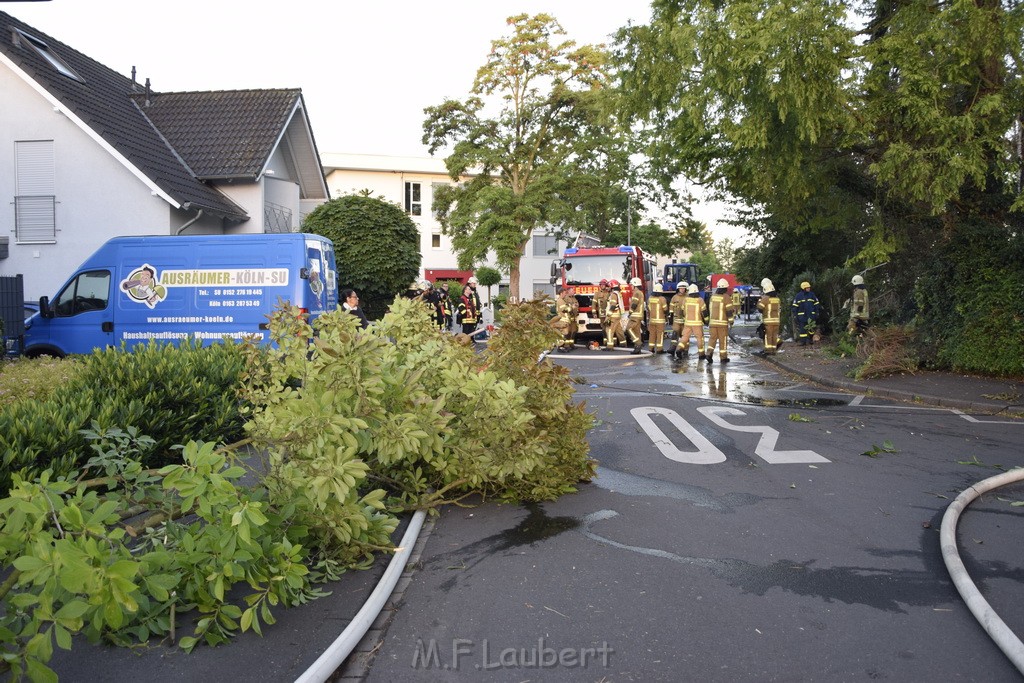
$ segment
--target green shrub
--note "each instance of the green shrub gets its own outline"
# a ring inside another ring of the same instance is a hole
[[[157,344],[135,346],[132,352],[108,349],[77,359],[72,380],[56,388],[44,401],[17,401],[0,412],[0,494],[9,490],[12,472],[22,471],[28,480],[49,467],[58,477],[79,468],[88,456],[85,439],[79,432],[95,423],[99,429],[132,427],[153,438],[156,444],[143,466],[157,467],[180,460],[171,447],[195,438],[217,442],[234,440],[242,435],[242,422],[238,410],[237,383],[244,361],[238,345],[227,343],[202,347],[196,342],[176,346]]]

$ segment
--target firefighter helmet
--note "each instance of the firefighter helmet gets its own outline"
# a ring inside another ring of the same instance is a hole
[[[663,285],[659,282],[654,285],[653,291],[657,293],[661,293],[665,290],[663,290]]]
[[[699,288],[697,284],[693,283],[688,286],[687,291],[690,294],[695,294],[699,292]]]
[[[420,289],[425,290],[432,289],[432,284],[433,283],[428,280],[422,280],[420,284]]]
[[[802,281],[800,285],[801,289],[809,289],[811,286],[810,282],[806,281]]]
[[[620,286],[620,284],[618,280],[613,279],[608,282],[610,287],[615,288],[621,287]]]
[[[864,280],[862,276],[858,274],[859,275],[854,275],[852,279],[852,284],[856,286],[857,285],[862,285],[864,284]]]
[[[723,278],[722,278],[718,280],[716,284],[716,288],[728,288],[729,284],[727,280]]]
[[[474,285],[478,284],[478,279],[474,276],[472,276],[468,279],[467,284]]]
[[[761,282],[761,289],[765,292],[775,291],[775,288],[771,280],[767,278],[763,278]]]
[[[599,283],[599,286],[603,287],[609,285],[609,281],[606,279],[601,279]]]
[[[630,280],[629,284],[634,287],[638,287],[642,286],[642,282],[639,277],[635,277]]]

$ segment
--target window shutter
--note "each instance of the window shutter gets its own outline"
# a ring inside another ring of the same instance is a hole
[[[52,140],[40,140],[38,141],[15,141],[16,181],[16,238],[19,243],[55,242],[55,190],[54,145]]]

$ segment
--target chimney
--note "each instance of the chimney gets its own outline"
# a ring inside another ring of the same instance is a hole
[[[145,107],[149,107],[151,103],[150,101],[151,91],[151,87],[150,80],[147,76],[145,83]]]

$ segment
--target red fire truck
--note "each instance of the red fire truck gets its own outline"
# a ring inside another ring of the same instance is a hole
[[[597,292],[600,280],[616,280],[620,283],[623,300],[627,302],[632,295],[633,288],[629,282],[634,277],[640,279],[645,300],[652,291],[656,273],[656,262],[638,247],[625,245],[616,247],[594,247],[566,248],[561,259],[551,262],[551,283],[566,286],[574,286],[579,304],[578,332],[577,337],[600,337],[602,331],[601,322],[591,308],[593,294]]]

